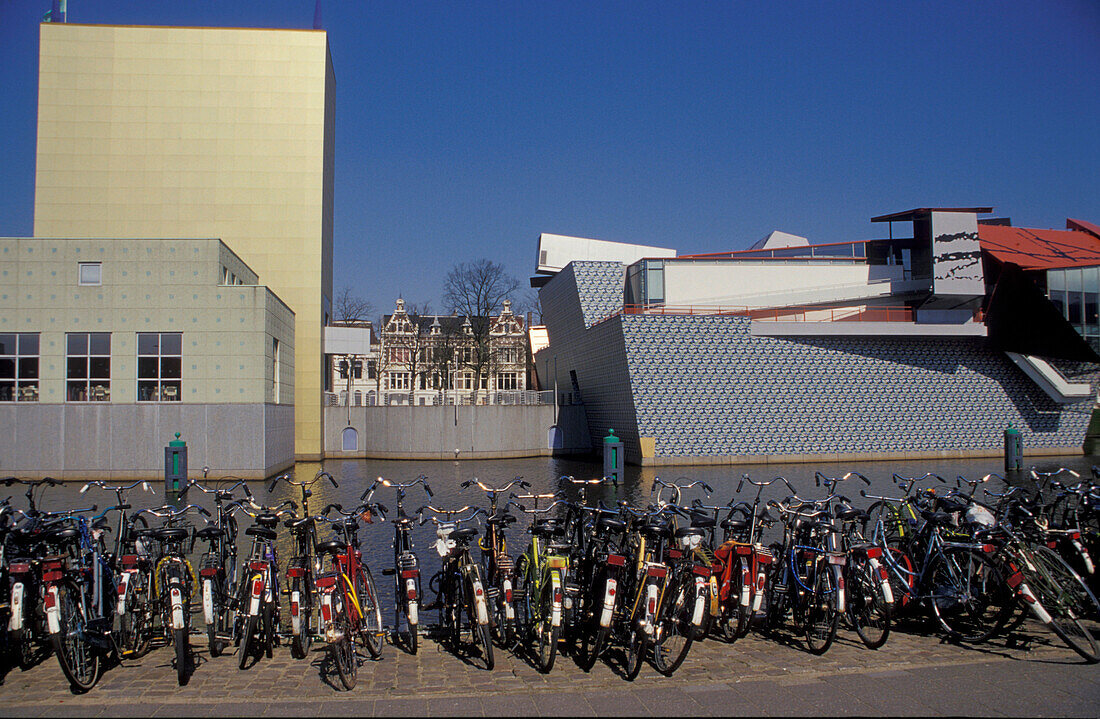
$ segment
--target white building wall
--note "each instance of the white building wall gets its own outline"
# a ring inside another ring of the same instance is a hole
[[[862,264],[789,263],[747,262],[733,263],[725,261],[711,264],[698,262],[674,262],[665,264],[664,273],[665,307],[704,306],[756,307],[850,299],[854,296],[866,296],[869,283],[885,280],[902,280],[902,266],[874,266]],[[882,294],[890,294],[890,282],[881,282]]]

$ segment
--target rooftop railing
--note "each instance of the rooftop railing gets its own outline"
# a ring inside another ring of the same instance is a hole
[[[802,305],[761,308],[757,307],[701,305],[687,306],[657,306],[625,305],[621,311],[613,313],[600,322],[605,321],[619,315],[680,316],[741,316],[760,321],[808,322],[915,322],[914,308],[904,306],[866,305]],[[973,321],[981,321],[983,317],[980,309],[974,312]]]

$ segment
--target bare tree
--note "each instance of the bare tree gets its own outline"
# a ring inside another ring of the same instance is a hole
[[[471,326],[472,340],[472,349],[469,366],[475,376],[471,399],[475,401],[483,379],[492,362],[490,335],[492,325],[490,320],[491,316],[499,312],[504,302],[519,290],[519,282],[505,271],[505,267],[484,258],[473,262],[456,264],[448,273],[444,285],[444,301],[448,308],[468,318]]]
[[[350,287],[345,286],[338,292],[334,305],[334,315],[336,320],[348,324],[361,324],[368,323],[374,311],[373,305],[368,301],[358,296],[353,294]]]

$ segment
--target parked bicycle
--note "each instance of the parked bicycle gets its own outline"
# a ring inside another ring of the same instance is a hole
[[[317,519],[330,523],[336,534],[333,540],[319,543],[316,548],[318,556],[322,558],[322,571],[316,581],[321,598],[321,614],[325,637],[342,683],[347,690],[353,689],[357,681],[358,661],[357,646],[364,646],[373,660],[381,656],[384,638],[380,600],[371,572],[363,560],[358,538],[359,520],[371,522],[376,514],[384,521],[386,508],[378,503],[364,504],[349,512],[345,512],[340,504],[329,504]],[[341,519],[332,520],[327,516],[335,510]]]
[[[252,537],[251,549],[242,567],[237,589],[237,605],[234,634],[239,643],[238,660],[240,670],[246,668],[249,658],[263,654],[270,659],[273,654],[273,647],[279,640],[278,631],[280,624],[280,573],[276,542],[278,534],[276,529],[282,517],[293,514],[296,509],[295,502],[288,500],[276,506],[263,506],[250,499],[237,501],[240,510],[254,519],[254,525],[245,530],[245,534]]]
[[[297,659],[302,659],[307,656],[317,629],[318,620],[316,579],[320,569],[319,560],[315,551],[317,541],[316,522],[308,507],[313,485],[323,479],[328,479],[333,488],[338,488],[338,484],[331,474],[320,469],[310,481],[293,480],[288,473],[275,478],[268,489],[270,493],[280,480],[300,488],[300,516],[289,516],[284,523],[293,536],[295,551],[287,566],[286,575],[291,623],[291,655]]]
[[[425,476],[420,474],[414,481],[399,483],[379,477],[362,497],[369,502],[378,484],[396,491],[396,513],[393,520],[394,532],[394,565],[383,570],[383,576],[394,576],[394,632],[399,633],[402,615],[407,629],[407,644],[410,654],[417,654],[418,644],[419,606],[423,596],[419,561],[415,553],[411,535],[414,520],[407,515],[403,505],[408,489],[421,484],[429,499],[434,496]]]
[[[433,607],[438,609],[440,623],[444,638],[456,653],[479,654],[487,670],[494,668],[494,657],[490,623],[490,611],[480,564],[472,559],[469,543],[479,535],[477,527],[459,526],[474,521],[485,511],[467,506],[451,511],[429,506],[418,509],[421,524],[429,520],[435,524],[437,536],[435,547],[442,561],[441,569],[430,579],[429,586],[435,593]],[[441,515],[443,519],[431,515]]]
[[[240,488],[246,497],[252,499],[252,494],[244,480],[234,477],[227,477],[216,481],[222,483],[237,482],[227,489],[207,487],[194,479],[188,486],[213,496],[215,505],[212,524],[197,531],[196,536],[207,543],[207,548],[200,560],[201,595],[209,650],[212,657],[218,657],[233,639],[234,618],[237,608],[237,549],[238,527],[234,514],[240,509],[233,494]]]

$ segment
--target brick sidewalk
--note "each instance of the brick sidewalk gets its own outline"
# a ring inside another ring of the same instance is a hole
[[[585,715],[872,714],[1061,715],[1094,716],[1100,713],[1100,666],[1087,666],[1052,634],[1034,625],[1025,625],[1025,633],[977,647],[955,646],[916,632],[894,632],[886,646],[876,651],[864,649],[853,632],[842,630],[835,646],[825,656],[815,657],[803,651],[796,638],[785,644],[754,635],[730,645],[712,640],[694,645],[684,666],[671,678],[659,675],[648,663],[634,682],[627,682],[616,672],[618,661],[602,662],[586,675],[569,656],[560,657],[551,675],[541,675],[524,659],[498,649],[496,667],[491,673],[462,661],[431,640],[423,639],[417,656],[409,656],[400,647],[387,646],[380,662],[363,661],[356,690],[345,692],[320,646],[302,661],[292,659],[285,645],[243,672],[232,655],[210,659],[199,637],[193,637],[197,663],[188,686],[178,687],[170,648],[156,649],[140,660],[111,668],[92,691],[82,697],[71,694],[53,656],[25,672],[15,668],[4,676],[0,699],[9,714],[23,717],[71,715],[326,715],[337,711],[362,715]]]

